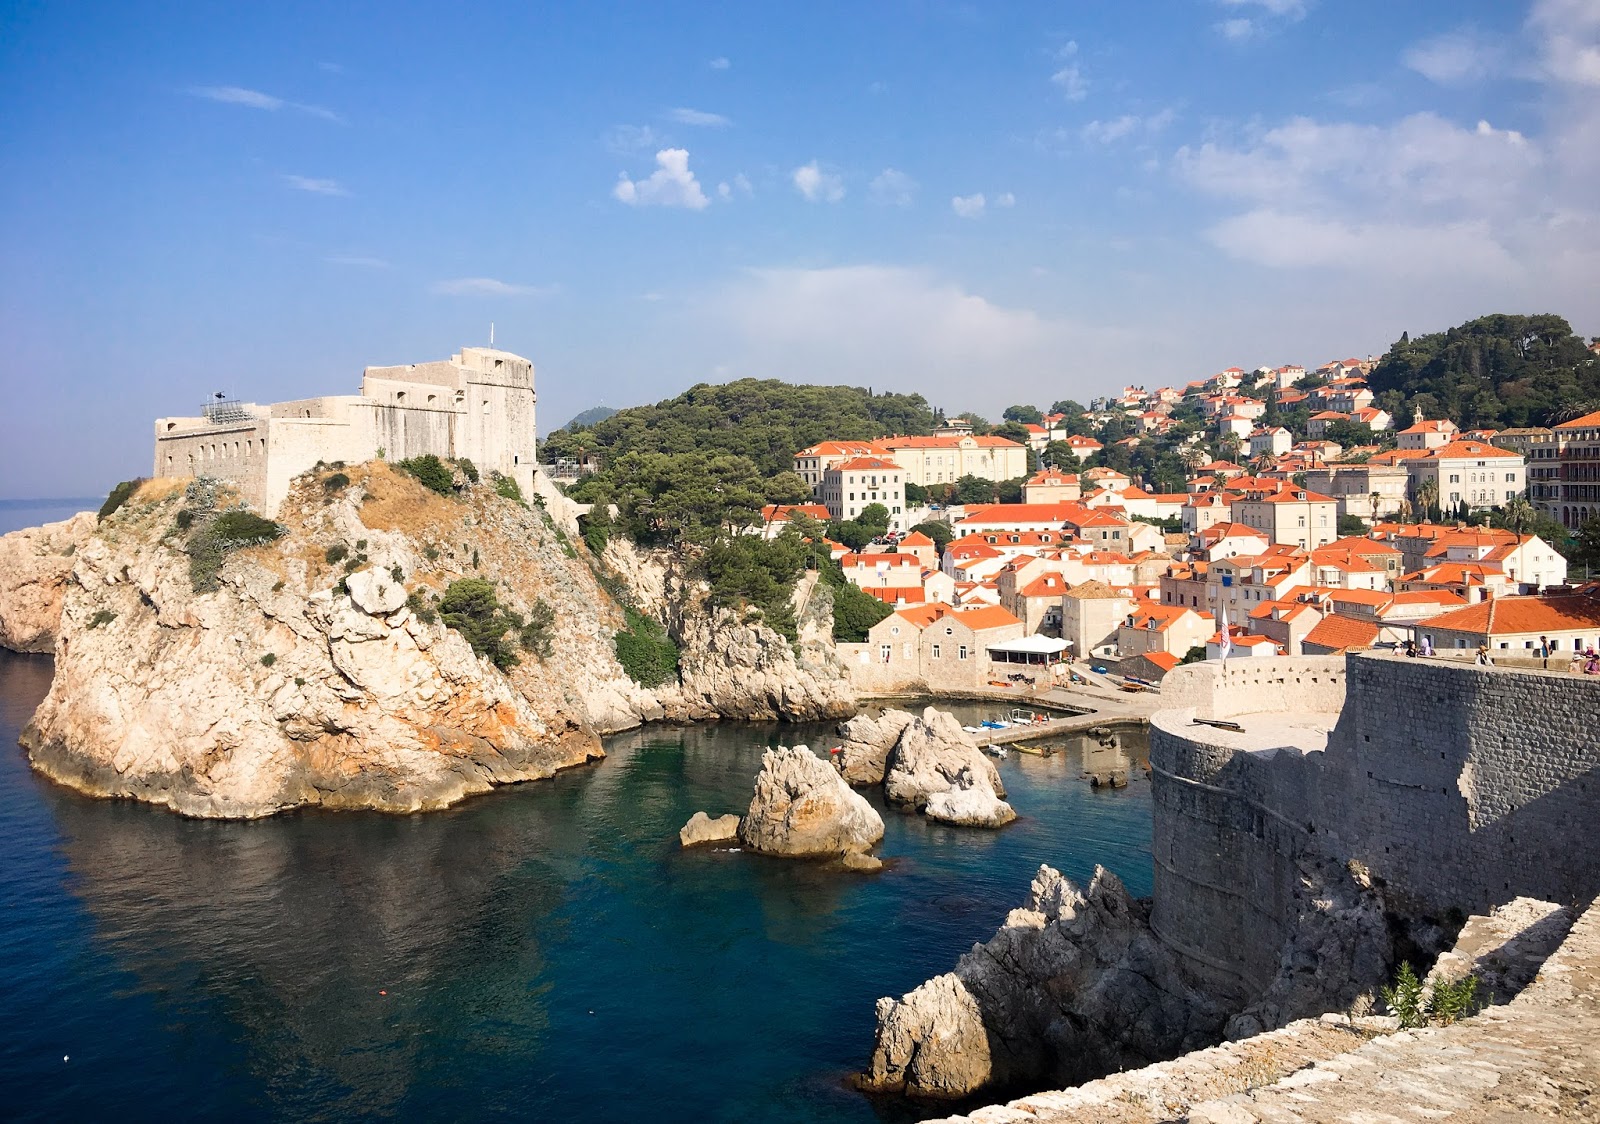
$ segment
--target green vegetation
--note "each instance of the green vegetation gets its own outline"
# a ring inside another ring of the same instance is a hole
[[[591,554],[597,557],[602,555],[609,541],[611,524],[606,505],[599,505],[587,515],[581,517],[580,522],[582,537]]]
[[[933,541],[941,554],[953,539],[954,533],[950,525],[942,521],[926,521],[911,528],[912,532],[919,532]]]
[[[1207,650],[1205,646],[1201,645],[1197,645],[1191,647],[1185,654],[1181,661],[1182,664],[1188,664],[1202,662],[1207,659]]]
[[[553,639],[554,611],[544,600],[535,600],[530,607],[528,619],[519,630],[519,637],[522,647],[542,659],[548,658],[552,651]]]
[[[615,635],[614,645],[617,657],[625,671],[634,681],[645,687],[657,687],[677,677],[679,653],[676,646],[659,623],[630,608],[624,608],[627,628]]]
[[[336,564],[346,559],[349,555],[348,547],[343,542],[328,547],[325,551],[325,561],[329,564]]]
[[[1346,514],[1338,517],[1337,524],[1337,532],[1340,537],[1365,535],[1368,529],[1365,521],[1358,516]]]
[[[112,489],[107,498],[100,508],[97,517],[98,521],[103,521],[123,506],[146,479],[142,477],[120,482]]]
[[[704,565],[712,587],[711,601],[713,605],[734,608],[748,605],[758,610],[764,623],[793,642],[797,640],[797,629],[790,598],[796,581],[805,566],[811,548],[793,528],[786,528],[784,532],[771,541],[750,534],[713,542],[705,552]]]
[[[1449,417],[1465,428],[1547,425],[1600,408],[1600,363],[1562,317],[1551,315],[1494,315],[1479,318],[1457,327],[1413,339],[1403,334],[1369,375],[1369,386],[1402,427],[1408,423],[1410,408],[1420,408],[1428,418]]]
[[[562,428],[567,431],[572,432],[591,427],[618,413],[617,409],[605,406],[596,406],[583,411],[574,417]]]
[[[1437,981],[1428,993],[1409,962],[1402,962],[1394,984],[1380,989],[1380,996],[1392,1014],[1400,1020],[1402,1027],[1411,1029],[1434,1025],[1449,1025],[1475,1014],[1489,1000],[1478,996],[1478,978],[1473,974],[1454,981]]]
[[[395,462],[395,467],[411,476],[424,486],[441,495],[450,496],[454,494],[454,483],[453,474],[449,468],[439,457],[431,453]]]
[[[497,495],[527,507],[527,503],[516,480],[494,471],[491,475],[492,485]]]
[[[260,663],[265,667],[271,668],[276,663],[277,659],[275,654],[269,652],[260,657]]]
[[[281,525],[241,509],[230,510],[200,522],[204,509],[198,511],[185,545],[188,554],[191,585],[195,593],[213,592],[219,587],[218,576],[226,553],[238,548],[259,545],[276,540],[286,533],[286,529]],[[214,502],[209,489],[201,489],[206,494],[190,496],[202,508]]]
[[[322,485],[327,495],[332,495],[341,491],[350,484],[350,478],[343,472],[336,472],[323,480]]]
[[[459,458],[454,463],[470,483],[475,484],[479,483],[481,479],[479,471],[471,460],[467,458]]]
[[[485,579],[473,578],[454,581],[447,588],[439,604],[439,614],[446,625],[460,633],[479,656],[487,656],[501,671],[509,671],[518,661],[515,652],[506,639],[506,633],[514,628],[520,629],[525,622],[499,604],[493,583]]]
[[[437,619],[437,614],[424,589],[419,587],[409,593],[406,602],[406,606],[422,623],[432,625]]]
[[[193,511],[186,509],[180,509],[177,513],[174,520],[174,524],[177,530],[182,531],[188,531],[192,526],[194,521],[195,515]]]
[[[92,630],[112,622],[116,618],[117,614],[110,610],[102,609],[96,611],[89,620],[87,628]]]

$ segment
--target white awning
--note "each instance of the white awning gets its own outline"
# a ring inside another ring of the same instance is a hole
[[[1036,634],[1017,640],[987,645],[988,651],[1027,655],[1057,655],[1072,645],[1067,640]]]

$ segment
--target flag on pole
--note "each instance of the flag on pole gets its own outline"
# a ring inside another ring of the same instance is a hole
[[[1230,631],[1227,616],[1226,602],[1225,601],[1220,610],[1220,643],[1219,647],[1221,660],[1225,663],[1232,648]]]

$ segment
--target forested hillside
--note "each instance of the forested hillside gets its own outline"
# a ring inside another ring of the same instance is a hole
[[[700,384],[672,399],[652,405],[624,409],[591,426],[566,429],[550,433],[543,445],[544,461],[598,452],[608,464],[630,452],[730,454],[749,458],[765,476],[789,471],[796,451],[823,440],[867,440],[891,434],[928,434],[934,423],[934,413],[922,396],[871,392],[864,388],[833,386],[794,386],[774,380],[745,379],[721,385]]]
[[[1448,330],[1411,339],[1405,335],[1391,347],[1369,376],[1369,387],[1386,406],[1397,403],[1396,393],[1404,396],[1406,414],[1396,419],[1404,427],[1414,407],[1430,418],[1449,417],[1465,427],[1503,428],[1546,425],[1577,413],[1600,408],[1600,361],[1560,315],[1488,315]]]

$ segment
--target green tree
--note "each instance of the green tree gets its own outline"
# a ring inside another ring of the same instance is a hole
[[[1050,412],[1054,414],[1064,414],[1070,418],[1078,417],[1087,412],[1086,408],[1076,400],[1062,399],[1052,404]]]
[[[1078,472],[1080,465],[1079,458],[1072,448],[1064,441],[1053,441],[1046,446],[1043,461],[1065,472]]]
[[[954,491],[954,502],[964,505],[987,504],[996,502],[997,489],[994,481],[967,474],[956,481]]]
[[[865,640],[870,629],[894,610],[889,604],[863,591],[846,580],[833,588],[833,636],[836,642],[857,643]]]
[[[1017,423],[1034,424],[1043,424],[1043,414],[1038,408],[1030,405],[1012,405],[1005,409],[1002,416],[1005,421]]]
[[[905,499],[908,506],[921,506],[929,502],[929,496],[928,489],[921,485],[908,482],[905,486]]]
[[[858,521],[862,526],[873,532],[874,537],[882,536],[888,529],[890,517],[890,513],[887,507],[880,503],[873,503],[866,506],[859,514]]]
[[[1593,517],[1581,524],[1574,535],[1575,545],[1573,560],[1585,566],[1587,572],[1600,566],[1600,517]]]
[[[514,650],[506,640],[506,634],[515,625],[519,628],[522,623],[500,605],[493,584],[485,579],[472,578],[455,580],[447,588],[439,603],[439,614],[444,623],[461,634],[477,654],[487,657],[503,671],[510,670],[518,661]]]
[[[916,525],[912,531],[921,533],[933,541],[941,554],[953,538],[954,534],[949,524],[941,521],[931,520]]]

